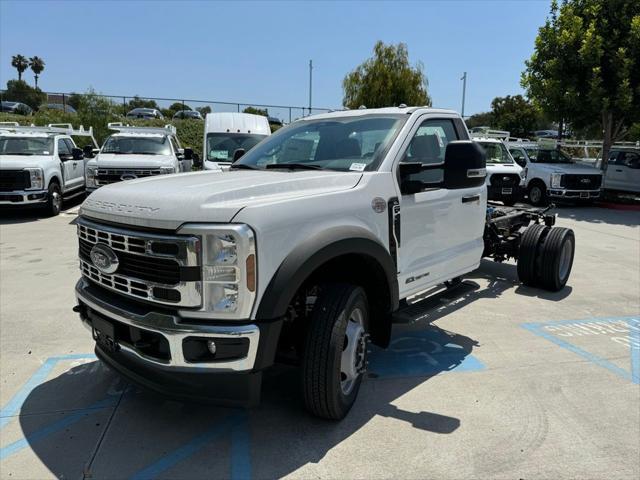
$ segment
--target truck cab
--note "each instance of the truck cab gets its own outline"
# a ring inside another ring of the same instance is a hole
[[[526,169],[517,164],[505,146],[501,139],[488,136],[473,137],[473,140],[484,148],[486,155],[487,181],[488,195],[489,200],[495,200],[502,201],[504,205],[512,206],[523,197],[526,174]]]
[[[604,188],[608,190],[627,192],[640,193],[640,146],[618,146],[614,145],[609,152],[608,161],[604,182]]]
[[[203,151],[204,169],[211,170],[228,169],[232,162],[248,151],[264,139],[271,135],[271,131],[268,118],[263,116],[245,113],[225,112],[211,113],[206,115]]]
[[[116,132],[107,138],[97,156],[89,161],[86,166],[86,173],[87,191],[92,192],[105,185],[138,178],[191,171],[194,161],[194,155],[192,149],[183,149],[177,136],[175,127],[167,124],[164,128],[150,127],[137,127],[115,123],[108,123],[109,129]]]
[[[69,124],[51,124],[45,127],[21,126],[14,122],[2,122],[0,126],[0,206],[17,208],[40,207],[50,215],[60,214],[63,199],[69,199],[85,193],[84,159],[86,151],[89,155],[98,147],[91,128],[87,131],[81,126],[77,131]],[[77,147],[72,137],[89,137],[92,143],[83,150]]]
[[[235,161],[224,174],[205,171],[175,176],[162,176],[110,185],[95,192],[82,204],[77,223],[81,277],[76,286],[76,312],[95,340],[97,357],[130,380],[162,394],[246,406],[258,404],[263,371],[282,359],[299,367],[304,403],[311,414],[330,419],[342,419],[353,405],[366,372],[369,341],[383,348],[389,344],[394,316],[409,299],[440,285],[456,285],[462,276],[478,267],[484,255],[499,261],[518,257],[518,273],[526,284],[557,291],[565,286],[573,259],[573,233],[553,226],[554,217],[537,212],[509,213],[487,208],[485,151],[472,140],[460,115],[450,110],[406,107],[350,110],[310,116],[283,127]]]
[[[555,141],[542,141],[538,142],[507,142],[509,152],[517,163],[526,170],[525,190],[530,203],[535,206],[546,205],[550,199],[573,201],[581,201],[590,202],[600,197],[602,182],[602,172],[594,167],[577,163],[567,154],[555,146]]]

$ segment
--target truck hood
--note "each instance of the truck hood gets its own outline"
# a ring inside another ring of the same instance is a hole
[[[588,166],[583,164],[575,163],[571,164],[567,163],[563,164],[554,164],[534,163],[536,169],[541,169],[550,173],[559,173],[570,174],[589,175],[600,174],[603,172],[596,168]]]
[[[168,155],[148,155],[104,154],[100,153],[95,159],[90,160],[87,164],[89,166],[96,166],[100,168],[157,168],[165,166],[174,166],[175,157]]]
[[[91,194],[81,207],[80,215],[113,222],[146,227],[175,230],[184,223],[199,222],[230,222],[242,208],[253,205],[289,201],[306,196],[324,194],[354,188],[358,183],[363,174],[355,172],[307,171],[259,171],[233,170],[228,172],[206,171],[150,177],[104,186]]]
[[[0,169],[5,170],[11,170],[35,167],[42,167],[44,162],[51,161],[53,156],[39,155],[0,155]]]

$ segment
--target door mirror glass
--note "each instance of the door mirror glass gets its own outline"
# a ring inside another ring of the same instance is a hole
[[[233,162],[237,161],[239,159],[246,153],[245,149],[241,148],[239,148],[235,150],[233,156]]]
[[[448,144],[446,148],[443,187],[449,189],[459,189],[477,187],[485,184],[486,172],[486,155],[484,150],[478,143],[471,141],[455,141]]]
[[[193,162],[193,166],[199,169],[203,168],[202,167],[202,161],[197,153],[193,153],[193,159],[192,157]]]
[[[73,148],[72,151],[72,159],[75,160],[80,160],[84,159],[84,154],[82,149],[78,148]]]

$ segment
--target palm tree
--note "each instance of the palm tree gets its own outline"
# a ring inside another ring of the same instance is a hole
[[[38,80],[39,76],[42,72],[44,70],[45,64],[44,60],[36,56],[29,58],[29,64],[31,69],[34,73],[35,81],[35,87],[38,88]]]
[[[29,62],[27,58],[20,54],[12,56],[12,61],[11,63],[13,67],[17,69],[18,73],[18,80],[21,81],[22,74],[29,66]]]

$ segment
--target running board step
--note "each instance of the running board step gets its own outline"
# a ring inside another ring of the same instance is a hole
[[[478,284],[467,280],[447,289],[443,289],[443,287],[437,287],[428,291],[423,294],[414,298],[412,302],[393,313],[392,318],[394,323],[412,323],[426,319],[431,321],[443,315],[438,309],[459,299],[480,288]]]

